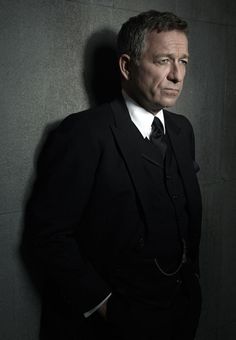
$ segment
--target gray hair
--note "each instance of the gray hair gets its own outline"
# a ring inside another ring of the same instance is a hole
[[[118,34],[117,42],[118,54],[120,56],[123,54],[128,54],[136,62],[140,57],[144,46],[147,33],[154,31],[158,33],[165,31],[177,30],[182,32],[187,35],[188,31],[188,26],[187,22],[178,17],[174,14],[169,12],[160,12],[153,10],[149,10],[151,11],[143,12],[136,16],[129,18],[128,21],[123,24]]]

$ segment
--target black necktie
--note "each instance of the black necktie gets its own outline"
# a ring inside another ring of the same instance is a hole
[[[164,130],[163,125],[159,118],[155,117],[154,118],[152,124],[152,130],[150,136],[150,141],[159,148],[162,154],[163,158],[164,159],[167,147],[167,146],[164,140]]]

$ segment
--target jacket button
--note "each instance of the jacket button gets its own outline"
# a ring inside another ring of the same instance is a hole
[[[177,196],[179,195],[176,194],[172,195],[173,200],[174,199],[177,199],[179,197]]]

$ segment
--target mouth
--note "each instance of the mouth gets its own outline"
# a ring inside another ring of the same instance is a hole
[[[179,94],[180,90],[178,89],[169,88],[165,88],[162,90],[165,94],[166,93],[170,95],[177,96]]]

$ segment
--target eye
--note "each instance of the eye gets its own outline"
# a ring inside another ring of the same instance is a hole
[[[186,65],[188,64],[188,60],[186,59],[182,59],[181,58],[180,63]]]
[[[158,63],[161,64],[168,64],[170,60],[168,59],[170,58],[162,58],[158,60]]]

